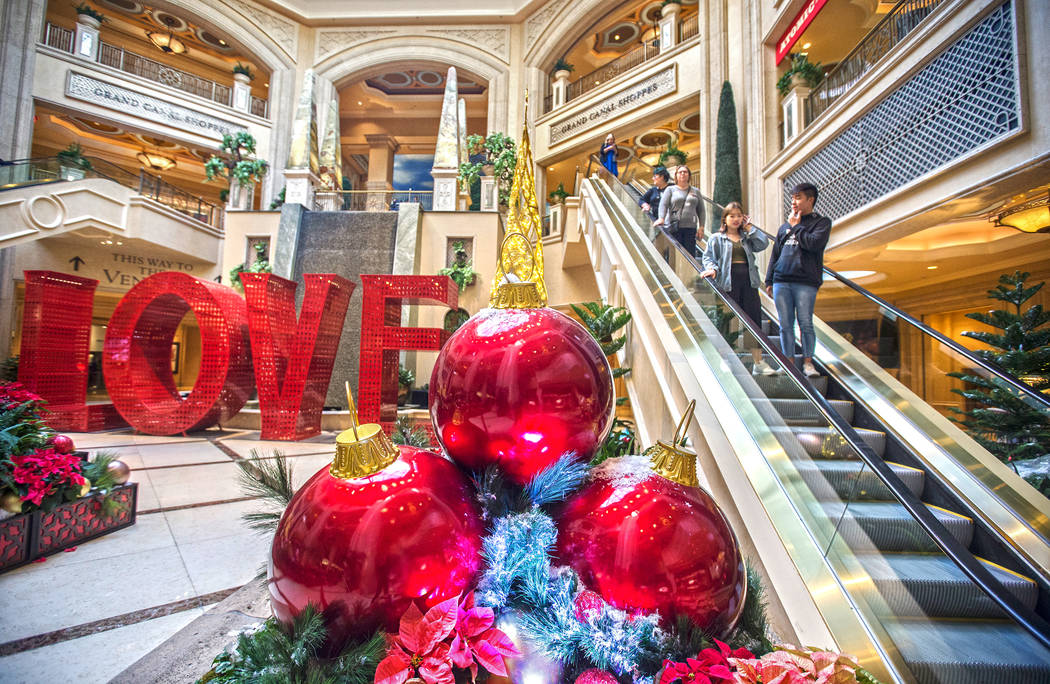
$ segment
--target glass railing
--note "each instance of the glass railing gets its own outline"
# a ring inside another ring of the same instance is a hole
[[[424,210],[431,210],[433,205],[433,191],[399,190],[345,190],[343,191],[320,191],[315,193],[313,207],[314,211],[367,211],[371,212],[396,211],[402,203],[419,203]]]
[[[761,454],[764,469],[746,469],[757,492],[770,483],[761,479],[771,472],[776,486],[807,530],[807,539],[791,539],[791,526],[771,515],[789,548],[816,547],[864,625],[864,639],[854,628],[837,633],[835,615],[824,614],[841,649],[854,652],[864,664],[892,681],[929,683],[1043,681],[1050,673],[1050,628],[1033,610],[1040,594],[1034,581],[976,557],[970,549],[975,530],[966,510],[952,511],[923,502],[920,470],[882,458],[886,434],[849,425],[850,402],[826,397],[828,378],[806,379],[754,323],[706,279],[699,278],[700,265],[663,231],[655,232],[624,186],[605,172],[601,180],[590,185],[613,219],[611,228],[621,237],[691,366],[703,363],[719,384],[708,397],[735,416],[722,423],[733,443],[743,450],[744,440]],[[756,358],[782,370],[776,375],[753,374]],[[707,202],[706,215],[720,216],[719,207]],[[829,591],[827,586],[810,586],[816,594]],[[742,424],[743,433],[729,434]]]
[[[129,171],[113,163],[93,157],[81,157],[80,161],[57,157],[48,157],[5,162],[0,160],[0,191],[17,187],[65,181],[74,181],[89,178],[100,178],[112,181],[136,191],[138,195],[146,197],[219,230],[223,228],[224,213],[222,208],[168,183],[159,177],[140,169],[137,173]]]

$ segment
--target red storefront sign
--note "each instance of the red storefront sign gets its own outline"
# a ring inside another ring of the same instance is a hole
[[[243,274],[246,300],[229,287],[178,272],[163,272],[146,277],[122,298],[109,322],[104,345],[102,370],[113,405],[85,406],[92,301],[98,281],[47,271],[27,271],[20,381],[50,403],[52,428],[79,431],[119,426],[110,419],[122,417],[134,430],[166,436],[221,423],[237,413],[258,384],[264,439],[297,440],[320,432],[321,410],[353,284],[335,274],[308,274],[302,311],[296,320],[294,301],[296,283],[270,275]],[[362,276],[365,306],[362,322],[359,392],[362,420],[395,417],[380,410],[381,398],[397,400],[397,350],[403,349],[439,349],[448,334],[439,328],[401,328],[400,303],[425,301],[455,308],[459,290],[449,276]],[[189,396],[181,397],[171,376],[171,350],[175,332],[184,315],[192,309],[200,325],[203,355],[199,375]]]
[[[825,4],[827,0],[808,0],[792,21],[788,29],[777,42],[775,63],[779,65],[788,54],[799,38]]]

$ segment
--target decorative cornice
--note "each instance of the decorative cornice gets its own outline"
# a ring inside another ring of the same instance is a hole
[[[526,20],[526,46],[531,46],[535,44],[539,37],[546,29],[554,15],[556,14],[565,2],[565,0],[552,0],[545,5]]]
[[[440,34],[455,40],[485,48],[491,53],[499,57],[505,62],[509,62],[509,28],[481,29],[427,29],[428,34]]]
[[[505,63],[509,63],[509,43],[510,34],[509,27],[487,28],[435,27],[430,28],[406,26],[402,27],[385,26],[366,29],[319,29],[317,35],[316,62],[320,62],[348,48],[363,43],[392,36],[426,36],[457,41],[484,51],[498,58]]]
[[[367,41],[372,40],[396,33],[394,29],[386,30],[369,29],[365,30],[341,30],[318,31],[316,61],[320,61],[329,55],[337,52],[344,48]]]
[[[260,7],[243,0],[224,0],[229,4],[267,33],[274,41],[278,43],[294,61],[297,57],[298,32],[296,24]]]

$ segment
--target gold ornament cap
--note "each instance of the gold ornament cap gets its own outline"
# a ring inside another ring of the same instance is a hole
[[[508,210],[505,237],[500,249],[500,256],[490,295],[490,306],[499,309],[516,309],[541,308],[547,305],[547,292],[544,280],[544,271],[542,247],[542,229],[532,169],[533,165],[528,129],[528,94],[526,90],[525,99],[525,120],[519,145],[508,204]]]
[[[670,444],[660,440],[654,445],[645,451],[644,455],[650,458],[652,469],[659,475],[671,481],[690,487],[699,487],[699,482],[696,471],[696,453],[679,445],[685,436],[693,417],[696,402],[692,399],[686,409],[685,413],[680,420]]]
[[[372,423],[363,425],[359,424],[356,408],[348,383],[345,384],[352,427],[340,433],[336,439],[336,449],[333,463],[329,470],[330,474],[337,478],[348,479],[363,477],[379,472],[395,461],[400,454],[399,450],[390,440],[380,425]]]

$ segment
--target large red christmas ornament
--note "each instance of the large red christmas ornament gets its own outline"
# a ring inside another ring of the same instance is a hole
[[[377,424],[365,424],[339,434],[334,464],[319,471],[297,492],[282,517],[273,542],[269,572],[271,601],[276,618],[287,623],[311,602],[323,611],[328,630],[328,649],[335,652],[348,637],[365,635],[380,627],[396,633],[401,616],[415,598],[430,606],[471,589],[481,564],[480,551],[483,525],[466,478],[448,461],[429,451],[392,444]]]
[[[569,451],[575,451],[580,458],[589,460],[610,430],[614,405],[614,391],[610,367],[598,344],[583,327],[565,315],[550,308],[490,309],[482,310],[457,330],[440,351],[430,383],[430,410],[437,437],[452,459],[474,470],[497,462],[508,478],[521,485]]]
[[[62,434],[55,434],[48,440],[53,447],[56,453],[66,455],[71,454],[75,449],[74,442],[69,436]]]
[[[736,538],[718,506],[698,484],[695,468],[695,455],[680,448],[678,438],[669,443],[659,442],[644,455],[610,459],[592,474],[592,480],[564,508],[559,519],[558,556],[578,573],[584,586],[596,591],[614,607],[641,613],[659,612],[664,624],[672,625],[679,616],[686,616],[709,633],[722,634],[733,627],[742,609],[746,590],[746,574]]]

